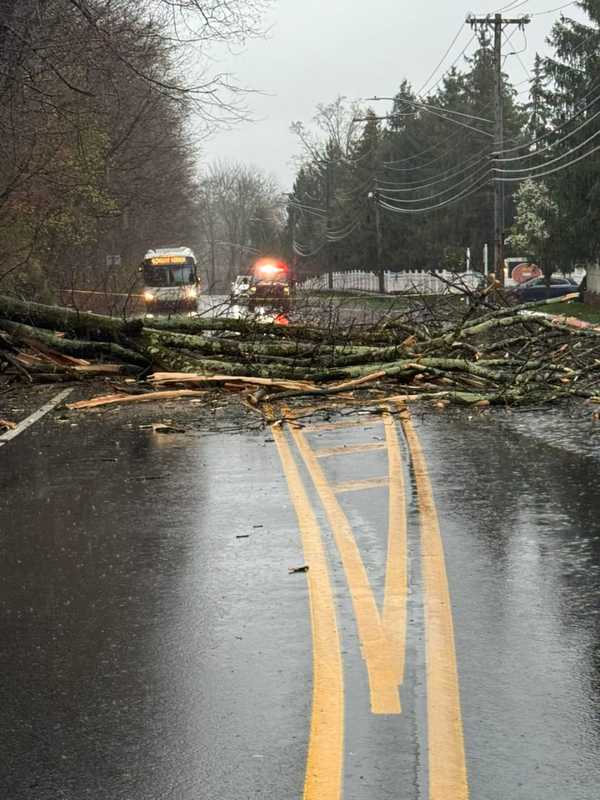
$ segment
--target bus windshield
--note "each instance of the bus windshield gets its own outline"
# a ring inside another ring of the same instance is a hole
[[[195,283],[196,278],[193,265],[189,264],[178,266],[171,265],[167,266],[156,266],[145,264],[143,269],[144,281],[147,286],[159,287],[189,285]]]

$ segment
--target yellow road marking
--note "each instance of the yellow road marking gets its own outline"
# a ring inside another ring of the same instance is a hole
[[[364,444],[358,444],[326,448],[320,448],[315,451],[318,458],[323,458],[332,456],[356,454],[359,453],[375,451],[385,449],[386,445],[383,443],[368,443]]]
[[[391,414],[387,414],[384,419],[388,456],[389,484],[388,545],[383,612],[383,627],[392,645],[398,685],[402,684],[404,679],[406,634],[406,611],[408,584],[407,565],[407,529],[404,472],[395,420]]]
[[[307,574],[309,593],[313,647],[313,689],[311,723],[303,800],[340,800],[342,793],[342,780],[344,733],[344,693],[342,660],[335,606],[320,529],[285,436],[280,427],[274,425],[271,429],[279,453],[288,485],[291,499],[298,519],[305,559],[310,568]]]
[[[291,432],[317,490],[328,518],[345,571],[355,614],[362,652],[366,662],[370,689],[371,709],[374,714],[398,714],[402,712],[391,646],[381,624],[379,613],[366,571],[349,522],[324,474],[317,458],[299,430],[292,428]]]
[[[382,419],[376,415],[372,415],[359,420],[341,421],[330,423],[318,423],[304,427],[304,431],[308,433],[326,431],[334,431],[349,428],[362,427],[368,424],[381,423]]]
[[[343,482],[333,485],[332,489],[336,494],[348,492],[369,490],[370,489],[386,487],[388,486],[388,477],[376,478]]]
[[[423,452],[408,412],[404,408],[401,419],[411,455],[419,503],[421,534],[421,558],[424,587],[427,683],[428,752],[429,800],[467,800],[469,793],[465,757],[459,685],[452,614],[442,539],[430,481]]]

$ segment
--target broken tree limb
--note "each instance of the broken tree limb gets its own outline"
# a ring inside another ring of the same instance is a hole
[[[266,395],[263,401],[268,402],[276,398],[278,399],[295,397],[300,396],[311,396],[320,397],[336,395],[347,391],[350,389],[358,388],[367,384],[375,382],[386,377],[385,371],[379,371],[353,380],[347,381],[339,385],[323,388],[314,386],[301,389],[292,389],[277,395]]]
[[[140,403],[179,399],[187,397],[199,397],[205,395],[206,391],[187,389],[173,390],[153,391],[142,394],[115,394],[99,396],[88,400],[77,401],[73,403],[67,404],[67,408],[73,410],[78,410],[89,409],[107,405]]]
[[[299,390],[317,388],[314,384],[307,382],[270,378],[263,378],[250,376],[214,375],[208,375],[184,373],[154,373],[148,377],[148,382],[158,385],[173,383],[190,383],[199,384],[222,383],[236,383],[291,390]]]

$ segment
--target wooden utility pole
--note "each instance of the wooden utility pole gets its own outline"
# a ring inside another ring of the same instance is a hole
[[[382,243],[381,212],[376,191],[373,198],[374,199],[375,215],[376,237],[377,269],[379,288],[379,294],[385,294],[385,279],[382,249],[383,251]]]
[[[530,16],[508,19],[503,17],[499,12],[493,16],[489,15],[480,19],[470,15],[467,20],[471,27],[483,31],[492,28],[494,33],[495,108],[495,118],[494,155],[495,159],[501,158],[504,144],[504,90],[502,70],[502,35],[505,28],[511,25],[516,25],[521,28],[530,22]],[[494,181],[494,270],[496,279],[504,286],[504,185],[496,175]]]
[[[291,272],[292,282],[296,282],[298,258],[295,248],[296,236],[296,211],[294,205],[290,202],[294,200],[294,194],[288,194],[288,213],[290,222],[291,240]]]
[[[333,183],[333,172],[334,162],[329,159],[326,163],[326,235],[328,238],[332,228],[331,222],[332,212],[332,204],[334,192]],[[331,243],[327,237],[324,249],[325,261],[328,274],[328,289],[333,290],[333,275],[332,262]]]

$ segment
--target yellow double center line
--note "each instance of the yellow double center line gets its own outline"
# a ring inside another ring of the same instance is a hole
[[[424,585],[424,602],[426,649],[427,691],[428,770],[430,800],[467,800],[469,795],[463,736],[463,729],[453,623],[443,544],[432,489],[422,448],[407,410],[401,408],[401,421],[410,452],[419,505],[421,542],[421,560]]]
[[[399,687],[403,680],[405,659],[407,576],[407,540],[403,468],[396,425],[390,414],[384,418],[389,470],[389,516],[388,551],[383,612],[380,616],[351,527],[314,453],[299,430],[292,428],[291,433],[315,485],[330,524],[346,573],[369,679],[372,712],[379,714],[400,714]],[[453,625],[443,547],[432,490],[422,449],[406,409],[402,409],[401,420],[411,458],[419,503],[426,645],[429,800],[468,800],[468,788]],[[310,564],[309,591],[313,638],[313,706],[304,795],[304,800],[340,800],[342,793],[344,706],[343,671],[335,605],[320,528],[283,431],[274,425],[273,435],[279,451],[299,524],[306,560]]]
[[[375,599],[360,552],[349,521],[325,475],[318,458],[312,450],[300,430],[292,427],[292,435],[313,480],[329,522],[343,564],[352,601],[361,645],[368,672],[372,712],[376,714],[399,714],[401,710],[397,676],[397,669],[391,644],[384,630]]]

